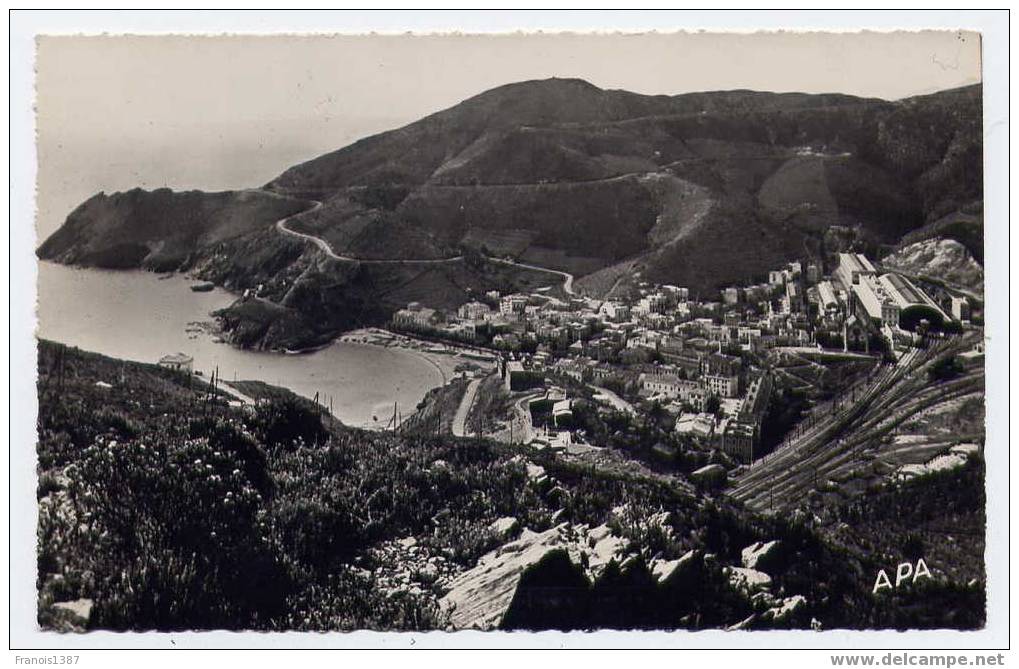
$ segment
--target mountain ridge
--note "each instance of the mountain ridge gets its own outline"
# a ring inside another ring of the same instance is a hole
[[[600,88],[582,80],[555,78],[505,84],[396,129],[376,134],[291,167],[257,190],[207,196],[133,195],[82,204],[39,250],[40,256],[90,265],[111,255],[123,266],[197,269],[232,287],[281,286],[316,265],[323,286],[383,307],[368,309],[376,321],[395,308],[408,291],[376,287],[412,281],[406,270],[359,272],[324,264],[311,246],[272,237],[271,224],[286,215],[289,229],[321,239],[343,257],[402,260],[454,257],[467,250],[584,276],[620,265],[642,273],[649,280],[687,285],[702,293],[727,284],[750,281],[791,259],[822,261],[848,246],[878,254],[929,228],[959,239],[979,260],[982,235],[982,86],[976,85],[893,101],[836,94],[775,93],[741,90],[651,96]],[[478,287],[492,285],[479,267],[452,270],[441,279],[434,306],[449,308]],[[272,254],[273,262],[255,268],[243,257],[258,239],[259,257]],[[334,313],[304,313],[306,322],[348,323]],[[342,308],[331,298],[310,300],[328,310]],[[131,253],[113,252],[114,242],[133,242]]]

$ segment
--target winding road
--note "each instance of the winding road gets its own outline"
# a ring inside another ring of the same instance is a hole
[[[278,220],[275,225],[278,231],[285,235],[291,236],[313,244],[328,257],[338,261],[380,265],[436,265],[456,263],[463,260],[465,256],[459,255],[446,258],[430,259],[369,259],[352,257],[335,253],[327,241],[319,237],[294,230],[287,225],[291,220],[299,216],[316,211],[324,205],[321,201],[313,201],[313,207]],[[504,259],[488,257],[488,261],[508,266],[556,275],[563,279],[563,291],[570,296],[577,296],[573,286],[574,276],[566,272]]]
[[[563,289],[569,296],[576,296],[577,294],[573,288],[574,275],[561,271],[542,267],[508,260],[489,257],[488,260],[505,265],[558,275],[563,278]]]
[[[452,424],[452,434],[457,437],[462,437],[466,435],[466,423],[469,411],[473,404],[479,387],[482,382],[486,377],[480,377],[472,380],[469,384],[455,414]]]
[[[447,258],[429,259],[371,259],[351,257],[335,253],[329,244],[324,239],[310,234],[299,232],[287,227],[287,223],[296,217],[316,211],[324,205],[321,201],[314,201],[314,206],[308,209],[276,221],[276,228],[283,234],[299,238],[312,243],[321,251],[330,258],[338,261],[355,262],[366,264],[441,264],[454,263],[463,260],[463,256],[455,256]]]

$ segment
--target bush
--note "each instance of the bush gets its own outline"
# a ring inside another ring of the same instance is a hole
[[[287,399],[258,405],[257,420],[263,440],[267,445],[274,447],[294,447],[300,444],[320,444],[326,440],[328,433],[322,423],[321,416],[304,406],[295,399]]]
[[[364,537],[360,525],[344,505],[324,503],[320,498],[288,501],[276,506],[272,513],[272,527],[277,543],[296,561],[315,570],[326,570],[349,559],[364,549]]]

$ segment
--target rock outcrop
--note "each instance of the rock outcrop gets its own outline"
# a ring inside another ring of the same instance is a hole
[[[765,561],[774,556],[779,546],[779,542],[776,539],[768,542],[756,542],[743,549],[741,554],[742,562],[742,566],[749,569],[757,569],[760,562]]]
[[[984,270],[964,245],[957,241],[939,237],[910,244],[883,259],[883,264],[890,268],[897,268],[909,273],[933,278],[982,292],[984,281]]]
[[[83,598],[78,600],[55,602],[50,606],[47,614],[48,626],[57,631],[66,632],[85,632],[88,628],[94,603],[91,599]]]
[[[606,524],[591,528],[563,523],[542,532],[536,532],[524,528],[518,538],[483,556],[474,568],[459,575],[448,584],[449,592],[440,601],[440,608],[449,615],[450,627],[455,628],[496,629],[513,599],[523,572],[556,551],[565,551],[573,563],[581,566],[588,577],[596,579],[611,562],[624,563],[629,556],[627,540],[614,534]]]

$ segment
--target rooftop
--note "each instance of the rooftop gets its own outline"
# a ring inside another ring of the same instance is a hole
[[[166,355],[160,358],[159,362],[164,364],[168,363],[179,364],[185,364],[193,362],[193,357],[179,351],[178,353]]]

